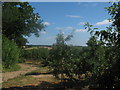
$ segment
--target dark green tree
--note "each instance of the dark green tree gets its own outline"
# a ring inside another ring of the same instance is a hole
[[[70,39],[74,36],[71,34],[66,37],[65,37],[63,33],[60,32],[57,36],[56,39],[56,43],[52,46],[52,50],[50,51],[50,55],[47,61],[48,61],[48,64],[53,71],[54,76],[59,77],[60,73],[61,75],[61,79],[62,79],[66,78],[63,76],[67,76],[70,80],[75,81],[79,81],[80,79],[80,75],[85,74],[86,72],[91,70],[91,67],[89,63],[87,63],[87,59],[88,60],[86,56],[87,56],[87,53],[88,49],[86,47],[84,48],[72,46],[67,45],[67,41],[72,40]]]
[[[67,46],[66,41],[70,40],[73,36],[72,34],[71,34],[66,37],[64,35],[61,31],[58,35],[57,33],[56,42],[52,47],[52,50],[50,52],[50,57],[49,55],[50,59],[49,57],[48,60],[50,68],[52,68],[55,76],[58,77],[58,73],[59,74],[63,75],[66,71],[65,71],[67,67],[66,68],[67,64],[65,63],[69,62],[68,59],[72,57],[68,56],[70,55],[70,51],[67,51],[71,49],[69,48],[71,47]]]
[[[2,32],[5,36],[11,40],[14,40],[17,44],[17,45],[21,46],[26,44],[27,40],[25,37],[26,36],[31,36],[29,35],[34,34],[35,36],[39,36],[39,31],[40,31],[45,27],[42,22],[43,22],[43,21],[39,15],[38,13],[34,13],[34,9],[31,5],[30,6],[28,2],[4,2],[2,5]]]
[[[111,16],[111,18],[109,20],[113,22],[112,25],[111,25],[104,30],[96,31],[96,28],[92,28],[92,25],[86,24],[87,27],[90,32],[91,34],[92,32],[93,37],[98,37],[100,38],[96,41],[99,42],[95,51],[94,52],[96,55],[96,59],[93,60],[96,65],[98,64],[98,67],[94,66],[93,72],[94,74],[92,78],[93,78],[93,86],[98,87],[107,88],[120,87],[120,75],[119,77],[120,69],[120,54],[119,56],[120,52],[120,2],[114,2],[111,6],[106,8],[106,9]],[[90,40],[88,45],[90,46]],[[94,73],[95,72],[97,73]]]

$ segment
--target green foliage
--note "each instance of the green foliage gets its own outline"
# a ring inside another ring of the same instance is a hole
[[[85,25],[91,33],[91,37],[87,44],[90,48],[90,50],[89,54],[93,55],[90,58],[90,63],[94,64],[93,65],[92,73],[92,77],[89,80],[89,85],[92,85],[93,87],[110,88],[116,87],[120,87],[120,83],[118,83],[120,79],[119,72],[120,74],[120,59],[119,55],[120,51],[120,23],[119,25],[120,17],[120,2],[116,3],[113,3],[113,5],[107,8],[108,12],[112,17],[113,24],[106,28],[108,29],[105,30],[95,31],[95,29],[91,29],[93,28],[88,24]]]
[[[2,42],[2,63],[4,68],[9,68],[7,69],[13,68],[16,64],[16,62],[17,64],[20,56],[20,50],[19,49],[14,42],[15,41],[12,41],[8,39],[4,36],[1,38],[3,39]]]
[[[48,58],[49,54],[49,50],[46,48],[38,48],[36,49],[26,49],[22,51],[22,57],[26,59],[31,59],[38,60],[42,60],[44,63],[47,58]]]
[[[63,33],[60,33],[57,35],[56,42],[52,47],[52,48],[49,53],[49,50],[45,48],[31,49],[27,49],[22,51],[22,57],[26,58],[27,59],[37,59],[42,60],[44,64],[48,65],[53,71],[54,76],[59,77],[59,73],[62,76],[66,76],[71,79],[73,80],[77,79],[80,80],[80,75],[85,74],[84,82],[88,85],[96,88],[100,87],[101,88],[107,88],[120,87],[120,54],[120,22],[120,2],[116,2],[111,6],[106,8],[107,11],[108,9],[108,13],[113,17],[109,20],[114,22],[111,25],[104,30],[98,30],[98,28],[94,28],[88,23],[86,23],[85,28],[90,32],[91,36],[87,43],[88,47],[81,47],[69,46],[65,43],[70,40],[73,36],[72,34],[65,37]],[[18,53],[17,55],[18,51],[13,42],[4,37],[3,44],[4,45],[3,50],[3,60],[4,66],[9,67],[13,64],[14,64],[12,60],[17,60],[19,54]],[[21,5],[18,7],[12,9],[18,9],[25,7],[27,8],[28,3],[18,3]],[[10,22],[13,22],[16,17],[12,19],[11,20],[9,16]],[[26,32],[28,33],[22,33],[22,35],[29,35],[30,33]],[[90,74],[92,75],[88,75],[88,72],[92,73]],[[6,8],[6,12],[4,9],[4,13],[6,13],[7,9]],[[12,4],[16,6],[16,3]],[[38,34],[34,32],[33,32],[31,33]],[[30,8],[27,10],[30,11]],[[10,4],[8,3],[8,5],[12,5]],[[15,31],[15,35],[17,35],[16,33]],[[27,17],[26,15],[25,18]],[[15,56],[12,55],[14,54]],[[65,77],[60,77],[63,78]]]
[[[65,38],[63,33],[59,33],[57,36],[56,40],[56,44],[53,45],[51,51],[50,50],[50,55],[47,61],[48,61],[49,68],[50,67],[53,71],[54,76],[58,77],[56,78],[60,78],[59,75],[60,73],[62,76],[66,76],[73,80],[75,79],[79,79],[80,75],[87,72],[88,71],[92,70],[91,69],[90,65],[87,62],[88,59],[86,58],[88,49],[87,47],[82,47],[68,46],[65,42],[66,40],[70,40],[71,38],[71,36],[69,35]],[[65,77],[61,77],[62,79]]]
[[[17,71],[21,69],[21,67],[20,66],[16,64],[16,65],[13,66],[9,68],[5,68],[3,64],[2,67],[2,72],[5,73],[3,72],[8,72]]]
[[[72,79],[79,79],[80,75],[86,73],[86,72],[91,70],[91,67],[89,63],[87,63],[87,51],[88,51],[87,47],[83,48],[84,47],[80,47],[70,46],[65,45],[61,46],[53,46],[53,48],[50,53],[50,55],[48,59],[49,64],[50,68],[53,70],[55,76],[58,77],[59,74],[63,74],[68,77]],[[85,50],[86,48],[86,52]]]
[[[41,17],[37,14],[39,13],[34,13],[34,9],[31,5],[30,6],[28,2],[4,2],[2,6],[2,26],[3,24],[2,28],[2,32],[5,36],[11,40],[13,40],[14,38],[14,40],[17,44],[17,45],[21,46],[26,44],[27,40],[24,36],[30,36],[32,34],[36,35],[34,36],[39,36],[39,31],[43,29],[44,27],[44,26],[42,22]]]

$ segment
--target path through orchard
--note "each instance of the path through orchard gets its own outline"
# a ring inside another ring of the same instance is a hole
[[[22,68],[18,71],[8,72],[2,73],[2,80],[3,82],[13,78],[17,77],[21,75],[25,75],[27,73],[38,69],[38,67],[34,65],[27,64],[23,63],[19,64],[18,65]]]
[[[24,89],[28,89],[29,87],[29,90],[35,89],[36,90],[43,90],[41,89],[49,90],[58,89],[60,88],[60,90],[67,90],[67,88],[71,88],[72,84],[73,83],[65,83],[61,82],[61,80],[56,79],[49,70],[48,67],[43,67],[38,65],[32,64],[23,63],[19,64],[21,66],[21,70],[12,72],[9,72],[3,73],[3,82],[2,86],[3,90],[6,89],[4,90],[9,89],[15,90]],[[89,90],[86,88],[82,88],[82,90]],[[78,88],[80,90],[81,88],[82,87]],[[69,89],[72,90],[76,90],[74,89]]]

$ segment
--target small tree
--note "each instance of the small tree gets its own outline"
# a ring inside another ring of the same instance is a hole
[[[69,62],[71,59],[71,55],[73,54],[70,53],[71,51],[70,47],[66,44],[66,41],[70,40],[73,36],[72,34],[67,36],[66,38],[62,32],[61,32],[57,35],[56,40],[56,42],[53,46],[51,51],[50,52],[50,58],[48,59],[50,67],[52,68],[55,76],[58,77],[58,74],[62,74],[63,76],[64,72],[66,75],[67,71],[66,71],[68,67],[66,66],[71,63]]]
[[[85,51],[86,47],[84,48],[77,47],[73,46],[69,46],[66,44],[66,40],[67,41],[71,39],[71,37],[73,37],[72,35],[68,35],[66,38],[63,33],[60,33],[57,35],[56,42],[53,46],[51,52],[50,50],[50,55],[48,59],[48,62],[50,67],[53,71],[54,76],[58,77],[58,76],[60,73],[62,77],[61,77],[63,80],[64,76],[64,75],[68,77],[70,77],[68,78],[74,81],[75,80],[76,82],[76,79],[81,79],[79,78],[81,74],[85,74],[86,72],[91,70],[91,67],[89,63],[87,63],[87,53],[88,49],[86,50]]]
[[[2,63],[5,68],[14,68],[14,67],[18,62],[20,55],[20,51],[15,43],[15,42],[12,41],[8,39],[4,36],[1,38],[3,39],[2,42]]]

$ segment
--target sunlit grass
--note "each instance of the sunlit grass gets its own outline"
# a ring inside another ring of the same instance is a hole
[[[58,80],[51,74],[49,74],[49,70],[48,67],[42,67],[38,68],[38,69],[28,73],[25,75],[19,76],[15,78],[11,79],[7,80],[9,81],[3,82],[2,86],[3,84],[2,88],[17,87],[30,86],[34,86],[39,85],[42,81],[46,81],[51,83],[54,82],[59,82],[59,80]],[[38,75],[34,74],[36,73],[40,74]]]
[[[2,83],[2,88],[14,87],[18,87],[30,85],[35,85],[39,82],[39,78],[35,78],[30,76],[20,76],[12,79],[10,79],[7,81]]]

